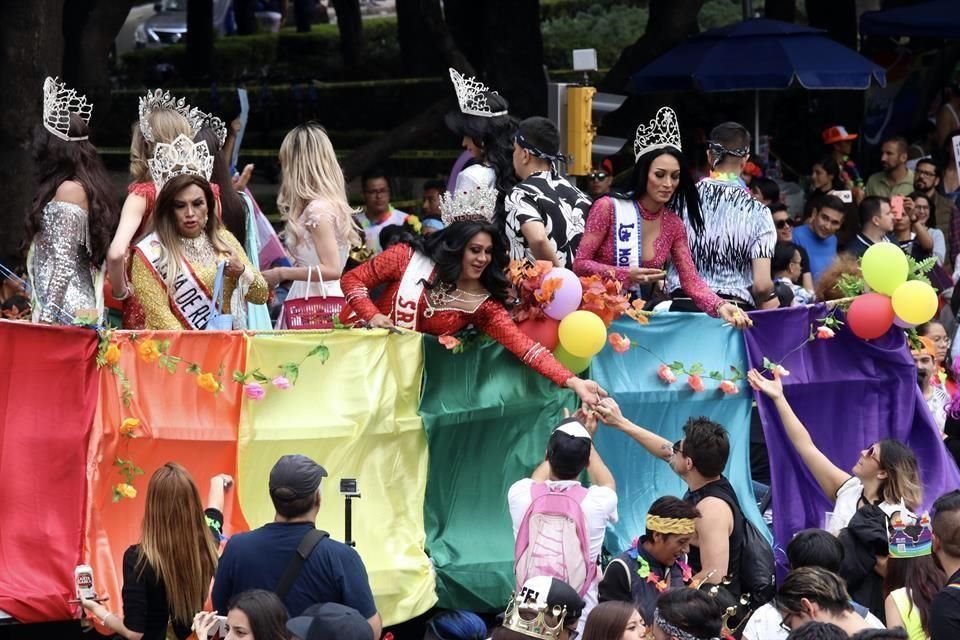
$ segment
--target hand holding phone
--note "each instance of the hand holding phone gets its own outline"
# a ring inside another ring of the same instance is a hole
[[[196,614],[193,623],[192,628],[198,639],[211,638],[224,639],[227,634],[227,620],[225,616],[221,616],[214,612],[200,612]]]
[[[904,214],[904,197],[901,195],[892,195],[890,198],[891,211],[895,220],[898,220],[902,218]]]

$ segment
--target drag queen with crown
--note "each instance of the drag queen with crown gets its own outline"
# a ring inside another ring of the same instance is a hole
[[[740,329],[750,326],[750,319],[733,304],[723,300],[704,283],[694,266],[688,245],[686,227],[678,212],[685,211],[696,233],[703,229],[698,194],[690,169],[682,153],[679,128],[674,110],[663,106],[648,126],[642,124],[638,127],[634,144],[635,164],[632,181],[633,197],[613,195],[600,198],[591,208],[573,268],[578,275],[585,276],[613,271],[624,286],[637,291],[665,278],[664,265],[671,258],[677,269],[683,288],[701,310]]]
[[[371,327],[390,328],[394,326],[439,336],[452,334],[471,324],[502,344],[526,364],[558,385],[573,390],[585,404],[594,405],[606,393],[597,383],[579,378],[558,362],[547,348],[531,339],[519,330],[504,307],[508,294],[509,284],[506,278],[507,254],[503,238],[492,223],[497,194],[495,189],[479,188],[455,195],[445,194],[441,200],[442,218],[446,228],[428,236],[417,247],[399,243],[343,276],[341,282],[347,304],[343,315],[345,320],[361,320]],[[369,291],[382,284],[388,285],[376,305],[371,301]]]

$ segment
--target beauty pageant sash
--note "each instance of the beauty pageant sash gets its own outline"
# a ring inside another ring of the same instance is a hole
[[[410,261],[402,277],[394,305],[394,323],[401,328],[411,330],[417,330],[420,303],[424,289],[424,282],[430,278],[435,268],[435,263],[419,251],[414,251]]]
[[[172,312],[186,329],[204,330],[208,324],[213,306],[213,298],[211,293],[195,274],[189,262],[185,260],[181,264],[180,273],[174,283],[174,292],[169,292],[168,299]],[[164,289],[166,289],[166,265],[163,259],[164,254],[158,235],[154,232],[149,234],[136,245],[136,250],[143,256],[153,275]]]
[[[640,263],[640,249],[641,225],[638,207],[634,201],[617,198],[610,198],[614,205],[615,258],[615,267],[638,267]]]

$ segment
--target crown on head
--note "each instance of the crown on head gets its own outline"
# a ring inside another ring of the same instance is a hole
[[[169,109],[180,113],[188,122],[194,136],[198,133],[204,123],[205,114],[198,109],[187,105],[184,98],[177,99],[172,97],[169,92],[156,89],[149,92],[139,100],[139,124],[141,132],[148,142],[156,142],[149,120],[149,116],[155,111]]]
[[[669,107],[661,107],[654,118],[650,121],[649,125],[640,124],[637,129],[634,146],[635,161],[647,152],[657,149],[671,147],[682,151],[679,127],[675,112]]]
[[[441,218],[446,228],[455,222],[468,221],[480,221],[489,223],[494,220],[498,194],[495,188],[483,187],[478,187],[474,189],[465,190],[455,193],[447,192],[441,196],[440,202]]]
[[[148,160],[148,165],[158,192],[162,189],[165,184],[174,177],[186,174],[198,175],[209,181],[215,159],[210,154],[206,142],[202,141],[197,144],[181,133],[172,143],[158,143],[153,157]]]
[[[209,128],[214,132],[218,140],[220,149],[222,149],[226,140],[227,129],[225,123],[217,116],[195,109],[201,118],[200,123],[200,129]]]
[[[512,596],[504,615],[503,627],[527,636],[547,640],[556,640],[562,631],[566,614],[566,607],[555,606],[551,607],[547,604],[537,604],[538,594],[530,591],[526,588],[522,588],[519,593]],[[555,622],[551,624],[548,616]]]
[[[509,112],[505,110],[492,112],[485,94],[491,91],[488,87],[473,77],[466,77],[451,66],[449,73],[455,89],[461,112],[467,115],[472,115],[482,117],[491,117],[505,115]]]
[[[89,123],[92,113],[93,105],[87,101],[86,97],[77,94],[76,90],[67,88],[65,84],[57,78],[47,77],[44,82],[43,89],[44,96],[43,103],[43,125],[52,134],[65,141],[78,141],[87,140],[88,136],[69,136],[71,114],[77,114],[85,123]]]
[[[931,521],[928,513],[924,513],[918,518],[911,518],[914,524],[906,524],[903,519],[902,511],[890,521],[889,542],[889,557],[900,558],[912,558],[930,555],[932,551],[932,532]]]

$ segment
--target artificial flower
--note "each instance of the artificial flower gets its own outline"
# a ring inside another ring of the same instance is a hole
[[[677,567],[681,568],[683,582],[688,583],[692,579],[693,573],[692,568],[682,560],[678,559],[675,563]]]
[[[266,396],[266,391],[260,383],[256,382],[245,383],[243,387],[244,392],[248,399],[256,401],[262,400]]]
[[[615,352],[621,354],[630,350],[631,342],[629,338],[625,337],[618,333],[611,333],[608,339],[610,344]]]
[[[552,302],[557,291],[562,287],[564,282],[562,278],[548,278],[541,283],[539,289],[534,292],[534,297],[537,303],[542,305],[546,305]]]
[[[115,491],[119,496],[131,499],[135,498],[137,496],[137,492],[136,488],[129,484],[125,483],[118,483],[114,488]]]
[[[704,386],[702,378],[697,374],[693,374],[688,376],[687,383],[691,389],[695,392],[704,392]]]
[[[110,343],[104,354],[104,360],[108,366],[114,366],[119,362],[121,355],[120,346],[116,343]]]
[[[662,380],[668,384],[672,384],[677,380],[676,376],[672,370],[665,364],[661,364],[658,368],[657,373],[658,377]]]
[[[422,234],[422,223],[419,218],[415,215],[409,214],[405,219],[405,224],[409,225],[417,234]]]
[[[143,341],[138,345],[137,350],[140,357],[144,362],[149,364],[157,361],[161,354],[157,342],[151,339],[148,339]]]
[[[136,418],[128,418],[123,420],[119,430],[120,435],[123,436],[132,438],[136,437],[135,431],[140,425],[140,420]]]
[[[722,380],[719,386],[720,391],[728,395],[733,395],[738,393],[739,389],[737,385],[733,381],[729,380]]]
[[[288,378],[282,375],[278,375],[270,382],[274,387],[280,390],[286,390],[290,388],[291,384]]]
[[[208,392],[215,393],[220,390],[220,385],[214,375],[208,372],[204,373],[200,373],[197,377],[197,385]]]
[[[830,339],[835,337],[835,332],[830,328],[826,326],[819,326],[816,332],[816,338],[823,340]]]
[[[454,336],[450,335],[445,335],[438,338],[439,343],[444,346],[449,350],[453,350],[461,344],[460,340]]]
[[[637,573],[640,578],[647,579],[649,582],[651,575],[651,570],[648,561],[643,558],[642,556],[638,556],[637,560],[638,566]],[[660,579],[656,574],[652,574],[655,579]]]
[[[786,377],[790,375],[790,371],[781,365],[780,364],[776,364],[773,369],[774,373],[782,377]]]

